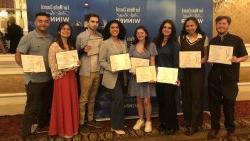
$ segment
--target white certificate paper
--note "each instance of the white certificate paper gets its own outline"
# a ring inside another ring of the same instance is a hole
[[[110,56],[110,59],[111,69],[113,72],[123,70],[129,70],[131,67],[131,63],[130,58],[128,53],[123,54],[115,55]]]
[[[214,45],[210,45],[209,52],[209,56],[208,61],[213,63],[228,64],[232,64],[231,59],[233,55],[233,47],[231,46],[224,46]]]
[[[199,51],[180,51],[179,54],[179,67],[182,68],[201,68],[201,52]]]
[[[135,71],[136,67],[142,67],[149,66],[149,59],[144,59],[131,57],[131,69],[128,71],[135,74]]]
[[[157,76],[157,82],[162,83],[166,83],[176,85],[178,84],[176,83],[178,79],[178,69],[176,68],[159,67],[158,67]]]
[[[100,37],[93,37],[91,36],[87,43],[88,46],[91,46],[91,48],[87,53],[88,56],[95,55],[95,54],[99,54],[100,45],[103,39]]]
[[[152,81],[156,81],[156,70],[155,66],[149,66],[147,67],[136,67],[136,77],[137,83],[148,82]]]
[[[46,72],[44,61],[43,56],[31,55],[21,55],[21,57],[23,69],[24,72]]]
[[[78,54],[76,50],[73,50],[69,51],[65,51],[56,53],[56,57],[58,68],[58,69],[62,69],[71,68],[77,66],[78,66]]]

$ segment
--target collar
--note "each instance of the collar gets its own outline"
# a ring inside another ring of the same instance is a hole
[[[37,30],[33,30],[35,31],[35,36],[41,38],[48,38],[49,36],[49,34],[47,32],[45,35],[41,34],[38,33]]]
[[[202,36],[199,32],[198,35],[196,39],[196,40],[202,38]],[[190,39],[188,35],[186,35],[186,38],[189,40]]]

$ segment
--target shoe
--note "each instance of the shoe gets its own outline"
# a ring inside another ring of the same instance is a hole
[[[35,131],[36,134],[39,134],[48,132],[48,127],[40,127],[38,126]]]
[[[236,141],[236,136],[235,138],[234,132],[228,131],[227,134],[227,138],[226,136],[227,140],[228,141]]]
[[[164,134],[166,132],[166,128],[165,124],[160,124],[158,128],[158,130],[160,134]]]
[[[178,129],[167,129],[166,132],[167,135],[172,135],[176,134],[177,130]]]
[[[151,121],[146,121],[145,125],[145,129],[144,130],[146,133],[151,132],[152,132],[152,125]]]
[[[88,120],[87,125],[95,128],[102,128],[101,124],[97,122],[94,120],[90,121],[89,122]]]
[[[217,134],[218,136],[219,130],[217,129],[213,129],[209,131],[207,137],[208,140],[212,140],[212,139],[216,138]]]
[[[88,128],[86,124],[81,124],[79,130],[80,128],[80,132],[84,132],[82,133],[88,132],[89,129]]]
[[[198,129],[196,128],[188,128],[185,133],[185,135],[190,136],[196,133],[197,131],[198,133]]]
[[[126,134],[124,130],[116,130],[112,128],[111,127],[111,131],[114,132],[119,135],[125,135]]]
[[[144,126],[145,123],[143,119],[138,119],[136,123],[133,127],[134,130],[138,130],[143,126]]]

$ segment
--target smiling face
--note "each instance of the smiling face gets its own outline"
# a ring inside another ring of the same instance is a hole
[[[162,29],[162,32],[163,36],[168,37],[171,35],[172,31],[172,27],[170,23],[165,23]]]
[[[228,32],[230,24],[228,23],[227,19],[223,19],[219,21],[216,23],[216,29],[219,34],[223,34],[227,32]]]
[[[138,28],[140,29],[137,29],[136,34],[136,38],[137,36],[138,41],[142,41],[145,40],[146,36],[147,38],[147,34],[142,28]]]
[[[46,16],[37,16],[35,20],[35,25],[37,30],[44,32],[45,31],[49,28],[50,24],[50,18]]]
[[[185,25],[185,29],[187,32],[187,33],[192,35],[192,34],[196,33],[197,27],[196,23],[192,20],[188,20],[190,21],[187,21]]]
[[[112,23],[110,26],[110,35],[114,37],[118,37],[119,33],[119,27],[118,23]]]
[[[59,32],[60,36],[64,38],[69,38],[71,35],[71,29],[69,25],[64,25]]]

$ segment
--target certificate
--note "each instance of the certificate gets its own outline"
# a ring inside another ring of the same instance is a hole
[[[137,83],[148,82],[152,81],[156,81],[156,70],[155,66],[148,66],[146,67],[136,67],[136,77]]]
[[[182,68],[201,68],[201,52],[199,51],[180,51],[179,54],[179,67]]]
[[[31,55],[21,55],[21,57],[23,69],[24,72],[46,72],[44,61],[43,56]]]
[[[110,59],[111,69],[113,72],[123,70],[129,70],[131,67],[131,63],[130,58],[128,53],[124,54],[114,55],[110,56]]]
[[[128,71],[135,74],[135,71],[136,67],[142,67],[149,66],[149,59],[144,59],[131,57],[131,69]]]
[[[162,67],[158,67],[157,78],[157,82],[162,83],[174,84],[174,85],[178,84],[176,82],[178,79],[178,69],[176,68],[170,68]]]
[[[58,69],[62,69],[71,68],[77,66],[78,66],[78,55],[76,50],[73,50],[69,51],[65,51],[56,53],[56,57],[58,68]]]
[[[88,57],[89,56],[97,54],[99,54],[100,45],[102,40],[104,40],[100,37],[92,37],[92,35],[88,41],[87,40],[87,45],[92,47],[90,49],[87,53]]]
[[[210,45],[209,52],[209,56],[208,61],[213,63],[228,64],[232,64],[231,59],[233,55],[233,47],[231,46],[222,46],[214,45]]]

